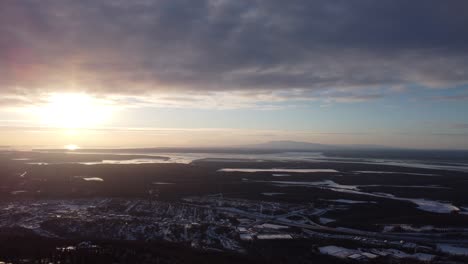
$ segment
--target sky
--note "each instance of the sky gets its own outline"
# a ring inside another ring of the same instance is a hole
[[[233,146],[280,140],[303,141],[328,144],[367,144],[409,148],[468,149],[468,2],[464,0],[361,0],[357,1],[343,0],[136,0],[1,0],[0,5],[0,146],[27,147],[60,147],[71,144],[83,147]]]

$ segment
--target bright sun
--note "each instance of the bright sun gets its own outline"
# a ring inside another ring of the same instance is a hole
[[[78,149],[80,148],[76,145],[72,144],[68,145],[66,145],[65,148],[66,150],[73,151]]]
[[[109,118],[111,112],[110,108],[103,103],[88,95],[82,94],[69,93],[67,94],[52,94],[47,99],[47,103],[38,109],[38,113],[43,123],[49,126],[71,129],[84,128],[88,128],[96,126],[102,123]]]

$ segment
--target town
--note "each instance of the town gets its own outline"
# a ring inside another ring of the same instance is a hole
[[[255,243],[281,240],[286,241],[298,240],[311,244],[310,250],[318,254],[326,254],[337,258],[362,261],[378,259],[391,261],[395,263],[408,259],[421,262],[465,260],[468,254],[468,248],[462,247],[468,245],[468,229],[449,229],[443,230],[424,228],[425,233],[420,233],[416,227],[406,226],[384,226],[382,232],[373,232],[354,229],[326,226],[332,220],[321,216],[331,210],[347,210],[346,202],[340,205],[330,202],[328,206],[309,204],[293,204],[276,202],[226,198],[221,194],[185,197],[179,201],[159,201],[155,195],[151,195],[146,199],[122,199],[124,198],[47,200],[4,202],[0,205],[0,227],[19,227],[31,230],[41,236],[53,238],[99,239],[153,241],[159,240],[182,243],[194,248],[216,251],[229,251],[245,254]],[[66,250],[75,250],[72,245]]]

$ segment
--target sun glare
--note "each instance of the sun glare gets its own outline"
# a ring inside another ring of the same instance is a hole
[[[66,150],[73,151],[78,149],[80,148],[76,145],[72,144],[68,145],[66,145],[65,148]]]
[[[47,98],[47,104],[38,109],[38,113],[43,123],[49,126],[71,129],[88,128],[101,124],[110,117],[110,108],[89,95],[83,94],[53,94]]]

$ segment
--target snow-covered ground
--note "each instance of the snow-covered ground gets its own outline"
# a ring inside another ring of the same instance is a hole
[[[269,181],[272,183],[284,185],[299,185],[325,187],[341,189],[358,190],[357,186],[353,185],[342,185],[335,182],[331,180],[324,180],[322,181],[307,182],[299,181]]]
[[[155,159],[149,158],[147,159],[139,159],[119,160],[106,160],[94,162],[81,162],[80,164],[86,165],[90,165],[109,164],[146,164],[157,163],[161,163],[166,159]]]
[[[459,211],[461,209],[447,202],[436,201],[420,198],[408,198],[398,197],[391,194],[385,193],[372,193],[364,192],[359,190],[358,185],[342,185],[330,180],[325,180],[321,181],[312,182],[290,181],[268,181],[278,186],[286,187],[291,186],[301,186],[321,188],[325,188],[333,191],[342,192],[353,194],[363,195],[382,198],[397,200],[402,201],[408,201],[414,203],[420,210],[429,212],[438,213],[451,213],[455,211]]]
[[[457,245],[441,244],[437,244],[438,251],[439,250],[445,253],[447,253],[453,255],[468,256],[468,248],[456,246]]]
[[[371,203],[375,203],[377,202],[369,201],[360,201],[356,200],[340,199],[336,199],[334,200],[327,200],[330,201],[339,203],[354,204],[360,204]]]
[[[289,234],[259,234],[261,235],[257,235],[257,239],[261,240],[265,240],[282,239],[293,239],[293,237]]]
[[[279,168],[265,169],[245,168],[224,168],[217,171],[224,172],[245,172],[249,173],[260,172],[284,172],[303,173],[336,173],[339,171],[332,169],[295,169]]]
[[[266,193],[262,193],[262,195],[268,196],[272,196],[281,195],[285,193],[275,192],[264,192]]]
[[[20,193],[25,193],[28,191],[24,190],[15,190],[17,191],[12,191],[11,194],[13,195],[22,194]]]
[[[322,224],[326,224],[337,221],[334,219],[322,217],[320,217],[319,220],[320,223]]]
[[[97,177],[86,177],[88,178],[83,178],[83,180],[88,181],[93,181],[101,182],[105,181],[101,178]]]
[[[419,261],[428,262],[433,260],[437,256],[430,254],[422,253],[418,253],[410,254],[399,250],[393,249],[358,249],[350,249],[337,246],[332,245],[319,248],[320,253],[329,255],[340,258],[359,259],[364,258],[373,259],[379,256],[390,256],[394,258],[399,259],[407,258],[414,259]]]
[[[273,173],[272,176],[275,177],[289,177],[292,175],[288,174],[283,174]]]
[[[369,174],[402,174],[407,175],[424,176],[439,176],[441,175],[435,174],[417,173],[404,172],[400,172],[382,171],[354,171],[354,173]]]

